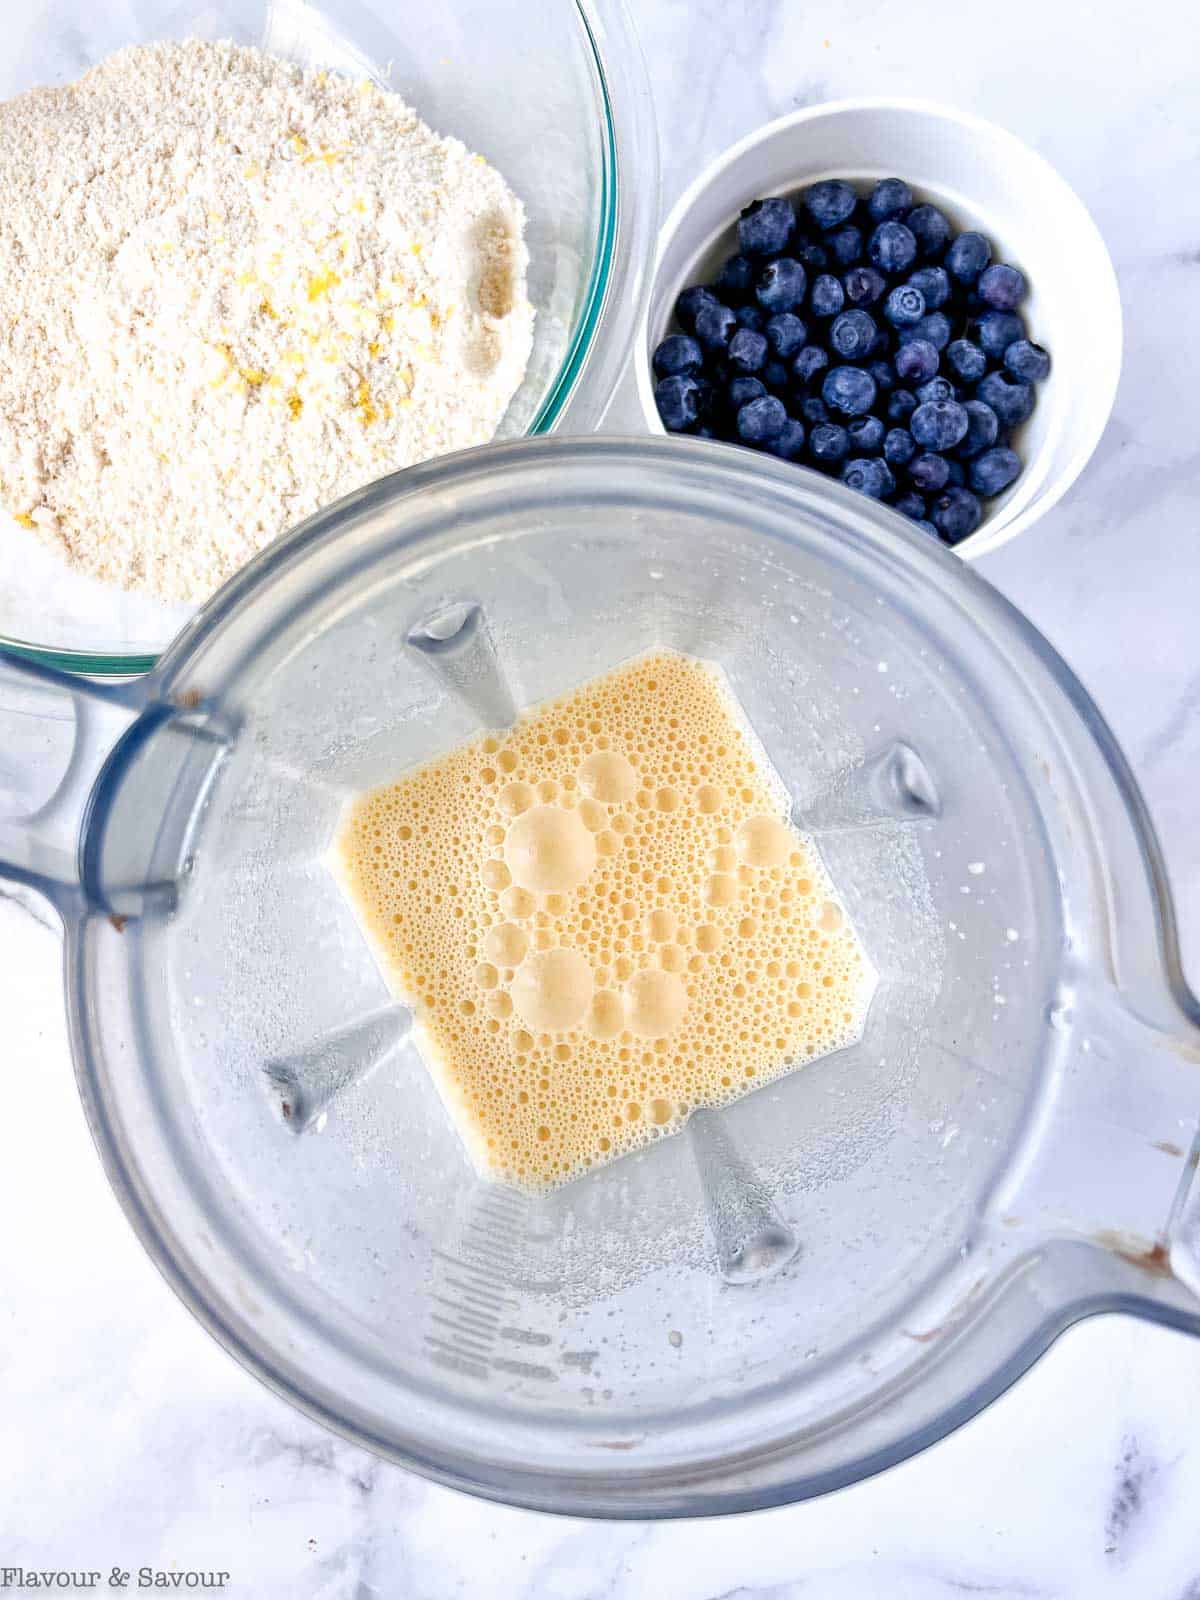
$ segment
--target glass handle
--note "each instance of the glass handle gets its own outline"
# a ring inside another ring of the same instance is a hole
[[[81,907],[79,838],[93,784],[113,746],[137,715],[145,699],[145,679],[107,686],[29,661],[11,651],[0,649],[0,875],[42,893],[67,917]]]
[[[1115,1296],[1129,1307],[1200,1328],[1200,1007],[1180,983],[1152,996],[1083,981],[1060,995],[1047,1020],[1053,1035],[1053,1063],[1028,1144],[1029,1157],[995,1207],[1001,1231],[1033,1232],[1043,1240],[1091,1247],[1078,1296]]]

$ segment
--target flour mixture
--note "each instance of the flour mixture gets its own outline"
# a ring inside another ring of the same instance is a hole
[[[553,1185],[682,1126],[691,1108],[726,1102],[860,1036],[875,977],[816,851],[787,821],[788,799],[717,670],[682,654],[656,651],[527,714],[505,735],[482,737],[353,802],[338,836],[334,864],[396,994],[414,1007],[422,1053],[479,1171],[532,1189]]]
[[[172,599],[202,599],[281,531],[335,498],[383,473],[491,438],[526,369],[532,338],[521,205],[497,172],[453,138],[438,137],[396,96],[369,83],[300,69],[250,48],[196,41],[124,49],[66,88],[36,89],[0,106],[0,502],[83,573]]]

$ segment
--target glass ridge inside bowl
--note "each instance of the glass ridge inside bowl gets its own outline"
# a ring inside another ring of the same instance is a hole
[[[37,86],[68,83],[120,47],[167,38],[233,38],[296,62],[371,79],[398,92],[436,131],[459,138],[498,167],[525,204],[530,258],[529,289],[537,313],[531,365],[498,430],[499,439],[549,432],[571,405],[573,426],[592,427],[607,403],[608,375],[599,373],[590,389],[580,381],[598,345],[606,311],[637,299],[614,291],[614,271],[636,267],[637,251],[618,250],[618,82],[639,59],[621,8],[607,0],[538,0],[513,6],[474,0],[399,15],[381,0],[277,0],[222,0],[203,6],[192,0],[168,13],[134,12],[112,0],[95,7],[51,7],[47,0],[18,7],[0,75],[0,100]],[[72,572],[54,551],[0,510],[0,643],[50,664],[102,676],[143,672],[198,608],[125,591]],[[653,149],[637,164],[653,176]]]

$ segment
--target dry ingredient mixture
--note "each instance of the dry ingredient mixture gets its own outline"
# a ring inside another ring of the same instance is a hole
[[[193,41],[123,49],[65,88],[38,88],[0,106],[0,503],[88,575],[172,599],[201,599],[292,523],[380,474],[491,438],[527,367],[532,335],[521,205],[496,171],[456,140],[435,135],[394,93],[321,71],[305,71],[252,48]]]

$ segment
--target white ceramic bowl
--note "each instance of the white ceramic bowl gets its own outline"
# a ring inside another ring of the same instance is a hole
[[[842,177],[860,186],[893,174],[908,180],[920,201],[938,204],[959,229],[976,228],[991,240],[995,258],[1018,266],[1027,276],[1031,294],[1021,308],[1031,337],[1050,351],[1053,365],[1049,378],[1038,386],[1038,405],[1016,440],[1025,468],[1012,488],[987,504],[984,522],[956,551],[968,559],[990,552],[1031,525],[1062,496],[1090,458],[1112,409],[1121,364],[1122,318],[1115,272],[1102,237],[1081,201],[1044,159],[1003,128],[955,110],[919,101],[862,99],[826,103],[776,120],[734,145],[697,178],[675,205],[660,235],[654,280],[634,354],[641,403],[651,430],[664,432],[653,398],[652,349],[670,328],[675,298],[686,285],[712,281],[722,260],[737,250],[735,224],[741,209],[755,198],[798,192],[818,179]]]

